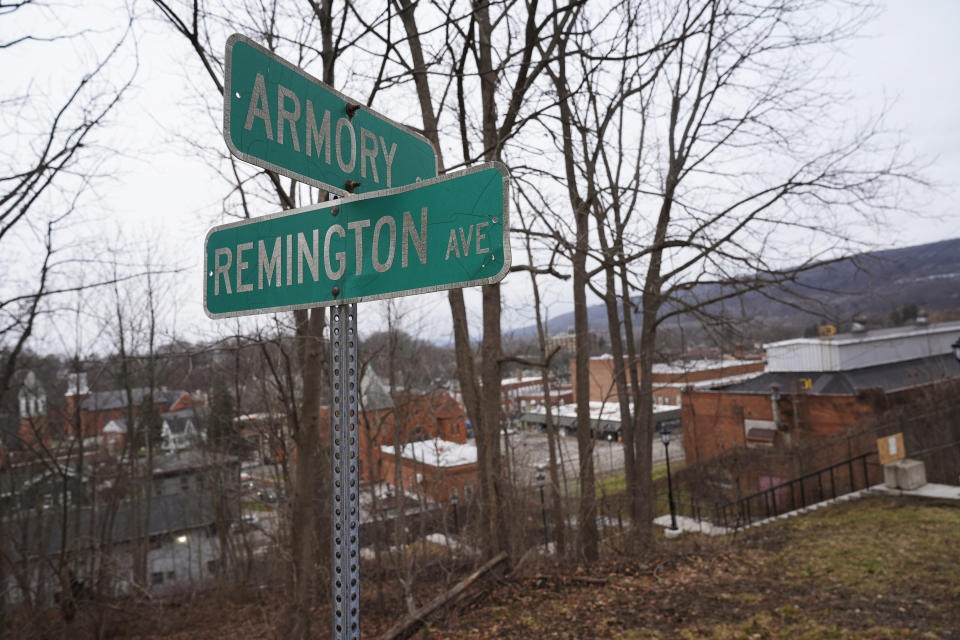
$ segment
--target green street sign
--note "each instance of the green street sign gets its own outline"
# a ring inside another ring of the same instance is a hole
[[[213,228],[205,239],[204,308],[209,317],[219,318],[381,299],[498,282],[508,273],[511,260],[509,240],[508,207],[509,175],[501,163],[489,163],[403,187],[336,200]]]
[[[437,154],[431,143],[421,135],[363,106],[245,37],[235,33],[226,41],[223,136],[230,151],[241,160],[341,195],[349,194],[347,182],[358,183],[352,193],[366,193],[410,184],[437,176]]]

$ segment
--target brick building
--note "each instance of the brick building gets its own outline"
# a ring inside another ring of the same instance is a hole
[[[144,400],[151,394],[151,389],[145,387],[130,389],[129,402],[127,391],[122,389],[96,392],[91,392],[87,386],[86,373],[73,373],[69,375],[64,420],[68,436],[74,436],[78,417],[83,438],[102,436],[104,429],[111,421],[128,418],[130,411],[135,418],[142,408]],[[152,389],[153,401],[158,415],[198,406],[187,391],[162,388]]]
[[[519,369],[516,376],[509,378],[504,378],[501,382],[501,391],[503,398],[503,416],[519,416],[531,406],[544,404],[543,383],[543,375],[525,373]],[[572,401],[573,395],[572,388],[559,386],[555,376],[549,376],[548,379],[551,389],[550,403],[554,405],[562,405]]]
[[[875,437],[868,429],[890,410],[922,406],[943,385],[953,385],[960,376],[960,364],[951,352],[950,343],[960,337],[960,322],[935,325],[923,325],[792,340],[766,345],[766,370],[747,379],[706,388],[688,388],[683,391],[682,418],[684,445],[688,465],[715,462],[732,456],[752,460],[752,472],[734,479],[740,491],[755,490],[875,449]],[[817,456],[799,453],[819,451]]]
[[[545,347],[548,352],[558,348],[567,353],[576,353],[576,333],[571,329],[565,333],[546,336],[545,341]],[[586,336],[588,351],[590,354],[598,353],[604,340],[595,332],[591,331],[587,331]]]
[[[450,393],[444,390],[436,390],[424,393],[401,391],[391,395],[384,382],[370,370],[366,370],[361,380],[361,389],[358,420],[359,434],[359,475],[362,482],[378,482],[393,478],[384,471],[383,450],[386,446],[392,449],[395,442],[407,443],[436,438],[455,444],[462,444],[467,442],[466,413]],[[329,421],[329,408],[325,407],[321,409],[321,437],[327,437]]]
[[[406,492],[416,494],[439,503],[447,503],[453,495],[464,500],[471,500],[477,481],[477,451],[475,445],[455,443],[435,438],[409,443],[403,446],[399,458],[403,488]],[[392,446],[382,446],[381,450],[383,465],[383,477],[388,486],[394,483],[397,460],[396,449]]]
[[[759,360],[745,360],[744,359],[700,359],[654,364],[652,374],[654,404],[677,405],[681,403],[682,389],[691,384],[714,381],[718,383],[727,381],[731,382],[754,374],[763,370],[763,362]],[[589,398],[591,402],[617,402],[618,395],[614,377],[614,358],[608,354],[591,358],[589,362]],[[570,368],[573,388],[576,388],[576,368],[572,360]],[[629,366],[625,357],[625,366]]]

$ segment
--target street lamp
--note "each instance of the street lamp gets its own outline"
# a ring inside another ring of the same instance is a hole
[[[671,529],[675,531],[678,529],[677,525],[674,499],[672,491],[672,480],[669,456],[670,431],[665,427],[661,427],[660,432],[661,440],[664,446],[667,472],[668,486],[668,496],[671,521]]]
[[[954,355],[958,362],[960,362],[960,338],[955,342],[951,345]]]
[[[548,549],[548,530],[545,509],[544,489],[546,478],[544,470],[542,467],[538,467],[536,475],[536,483],[539,488],[543,525],[544,547],[546,552]]]
[[[456,536],[459,532],[458,511],[458,495],[455,488],[450,497],[450,503],[453,510],[454,518],[454,532]]]

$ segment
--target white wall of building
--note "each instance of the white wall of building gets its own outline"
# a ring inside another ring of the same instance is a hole
[[[840,334],[829,337],[796,339],[764,345],[767,372],[811,372],[841,371],[943,355],[951,352],[951,344],[960,338],[960,322],[933,325],[902,327],[857,333]]]

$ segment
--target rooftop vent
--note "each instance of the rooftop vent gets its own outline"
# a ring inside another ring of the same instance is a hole
[[[867,320],[865,314],[859,313],[854,316],[851,329],[851,332],[861,334],[867,332]]]

